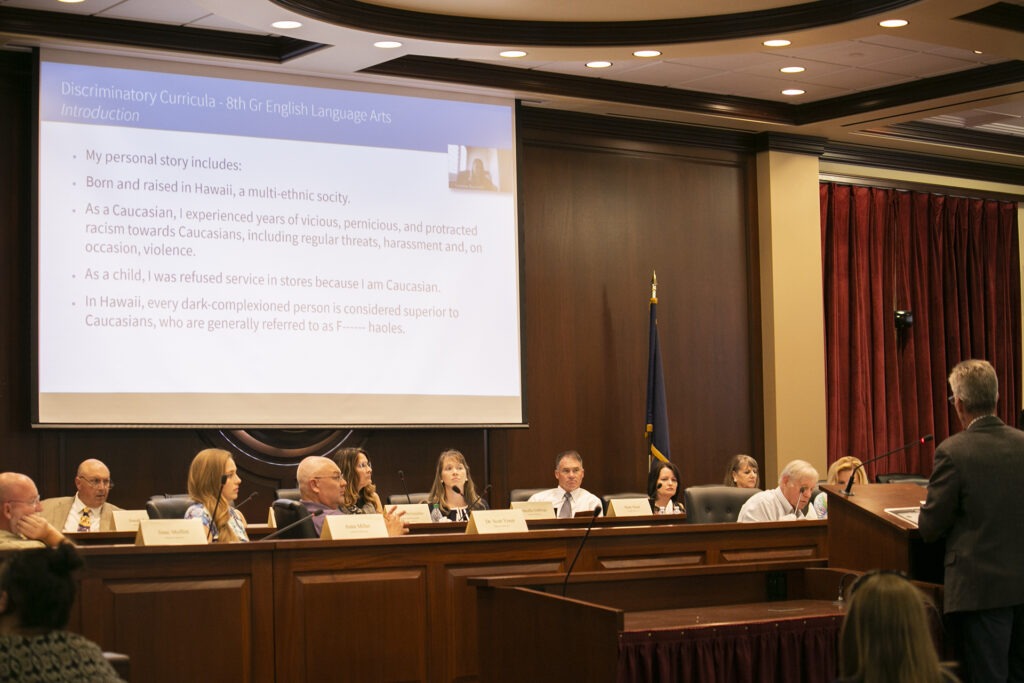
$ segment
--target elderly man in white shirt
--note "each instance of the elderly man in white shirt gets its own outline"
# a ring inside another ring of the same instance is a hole
[[[582,456],[574,450],[561,452],[557,457],[554,474],[560,486],[536,493],[529,498],[529,502],[550,502],[555,510],[556,518],[570,518],[581,512],[592,512],[596,509],[600,510],[602,506],[601,499],[580,487],[584,477]]]
[[[801,460],[794,460],[785,465],[779,476],[779,484],[777,488],[761,492],[748,499],[741,508],[737,522],[747,522],[789,521],[807,519],[818,519],[816,511],[808,503],[819,477],[817,470],[808,462]],[[802,511],[806,506],[807,512]]]
[[[76,473],[75,482],[77,492],[75,496],[50,498],[41,501],[43,517],[56,528],[65,532],[93,532],[114,530],[113,511],[122,509],[108,502],[109,494],[114,485],[111,479],[110,471],[104,463],[96,459],[87,459],[80,464]]]

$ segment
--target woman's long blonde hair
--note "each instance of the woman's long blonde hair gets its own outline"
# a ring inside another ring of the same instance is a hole
[[[890,572],[863,575],[851,588],[846,615],[840,634],[840,678],[861,683],[937,683],[954,679],[941,666],[934,646],[927,613],[934,608],[929,599],[904,577]]]
[[[228,523],[231,517],[231,502],[222,496],[223,485],[222,480],[228,460],[232,459],[231,453],[222,449],[211,448],[202,450],[193,459],[188,474],[188,492],[191,499],[203,505],[206,509],[208,514],[213,515],[216,508],[216,517],[212,521],[217,530],[219,543],[236,542],[240,540]]]
[[[366,502],[372,502],[377,512],[383,514],[384,510],[378,495],[376,495],[376,486],[371,483],[361,490],[355,490],[359,479],[357,468],[359,454],[369,458],[368,454],[362,448],[350,447],[342,450],[333,457],[340,469],[342,475],[347,483],[342,496],[342,508],[362,507]]]
[[[450,459],[462,464],[466,473],[466,482],[462,494],[468,508],[478,501],[468,462],[465,457],[460,451],[453,449],[447,449],[440,454],[437,463],[434,482],[427,500],[428,504],[438,504],[442,514],[447,514],[450,509],[447,503],[447,497],[441,474],[446,460]]]
[[[839,475],[844,470],[857,468],[853,475],[854,483],[859,484],[866,484],[868,483],[865,471],[860,460],[852,456],[845,456],[836,460],[829,468],[827,474],[827,484],[837,484]]]

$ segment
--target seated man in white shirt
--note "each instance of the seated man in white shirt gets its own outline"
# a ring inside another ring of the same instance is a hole
[[[591,512],[602,507],[601,499],[580,487],[584,477],[582,456],[574,450],[561,452],[557,457],[554,474],[560,486],[536,493],[529,498],[529,502],[550,502],[555,510],[556,518],[572,518],[579,512]]]
[[[63,535],[42,517],[40,501],[35,483],[27,475],[11,472],[1,472],[0,477],[0,550],[38,548],[44,545],[55,547],[66,540]]]
[[[808,462],[801,460],[794,460],[786,464],[779,476],[779,484],[777,488],[757,493],[746,501],[739,511],[738,522],[787,521],[818,518],[813,506],[807,505],[819,477],[817,470]],[[802,512],[807,506],[807,513]]]
[[[75,479],[77,491],[76,496],[49,498],[41,501],[43,517],[56,528],[65,532],[93,532],[114,530],[113,511],[122,509],[109,503],[107,499],[113,486],[109,470],[104,463],[96,459],[87,459],[79,465]]]

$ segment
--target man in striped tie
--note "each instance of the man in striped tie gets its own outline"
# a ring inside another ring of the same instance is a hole
[[[114,485],[111,479],[110,471],[104,463],[96,459],[87,459],[79,465],[75,479],[77,491],[76,496],[51,498],[42,501],[44,518],[57,528],[65,532],[82,533],[114,530],[113,519],[113,511],[121,509],[109,503],[108,496]]]

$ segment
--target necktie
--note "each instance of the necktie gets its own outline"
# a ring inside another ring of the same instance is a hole
[[[559,518],[572,518],[572,498],[570,493],[567,491],[564,495],[564,499],[558,514]]]
[[[91,510],[87,507],[82,510],[77,530],[80,532],[87,532],[91,530]]]

